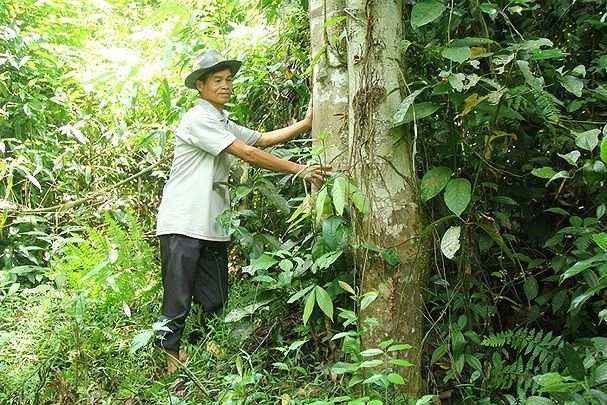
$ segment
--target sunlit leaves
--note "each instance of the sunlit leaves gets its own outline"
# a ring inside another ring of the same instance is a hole
[[[600,141],[598,137],[601,132],[599,129],[590,129],[592,130],[585,131],[580,133],[574,132],[576,145],[581,148],[589,151],[593,151]]]
[[[432,169],[425,173],[422,178],[420,188],[421,198],[424,203],[441,192],[447,185],[451,177],[451,168],[440,166]]]
[[[460,241],[461,227],[457,226],[453,226],[448,229],[444,234],[441,240],[440,248],[443,255],[449,259],[453,259],[453,258],[460,247]]]
[[[467,60],[472,56],[470,47],[449,47],[444,49],[441,53],[443,57],[450,60],[454,62],[461,63]]]

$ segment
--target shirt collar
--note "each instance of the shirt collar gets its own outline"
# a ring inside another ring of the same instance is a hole
[[[228,112],[224,110],[220,113],[211,103],[204,99],[200,99],[196,102],[199,106],[215,115],[219,119],[223,122],[227,122],[229,118]]]

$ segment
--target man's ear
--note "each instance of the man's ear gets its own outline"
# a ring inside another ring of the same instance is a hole
[[[203,87],[204,84],[200,80],[196,80],[195,82],[195,86],[196,88],[199,92],[202,91]]]

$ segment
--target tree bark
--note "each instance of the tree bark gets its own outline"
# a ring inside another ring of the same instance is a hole
[[[325,17],[347,13],[346,28],[347,49],[339,55],[344,55],[348,67],[330,65],[332,54],[328,52],[320,58],[315,70],[314,83],[315,112],[312,133],[332,127],[336,121],[329,113],[347,108],[347,129],[331,130],[330,143],[338,147],[337,165],[348,173],[366,193],[370,203],[369,214],[355,220],[355,239],[360,242],[372,242],[380,247],[393,249],[401,259],[401,265],[391,266],[378,256],[367,252],[355,256],[355,263],[360,290],[364,292],[376,290],[379,298],[360,316],[377,319],[381,325],[368,331],[364,338],[365,347],[371,348],[388,339],[411,344],[415,348],[397,355],[408,360],[415,366],[399,370],[407,380],[407,390],[414,395],[424,391],[421,375],[421,359],[424,317],[424,291],[427,279],[426,253],[418,238],[423,225],[416,189],[417,180],[414,168],[412,148],[402,128],[392,129],[392,119],[402,99],[401,90],[403,86],[401,41],[403,37],[403,13],[401,0],[348,0],[344,1],[311,1],[311,36],[313,49],[322,50],[328,38],[318,31],[324,30],[316,9],[323,9]],[[339,77],[340,86],[334,86],[333,77]],[[345,75],[347,86],[340,85]],[[323,103],[321,108],[317,108],[317,100]],[[343,7],[337,11],[328,7]]]

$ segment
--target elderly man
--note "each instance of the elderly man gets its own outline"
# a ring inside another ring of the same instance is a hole
[[[155,345],[166,349],[169,373],[175,371],[179,363],[180,345],[186,318],[191,308],[192,300],[209,313],[220,311],[228,297],[228,274],[227,245],[229,238],[216,218],[229,207],[229,197],[226,185],[233,156],[260,167],[275,171],[295,174],[316,184],[322,183],[329,174],[326,167],[318,165],[307,166],[276,157],[260,149],[293,139],[311,127],[312,109],[308,110],[304,119],[292,125],[266,133],[261,133],[238,125],[230,121],[223,107],[229,101],[233,88],[233,78],[242,65],[240,61],[228,60],[215,50],[208,50],[202,54],[185,80],[185,86],[197,90],[201,98],[182,118],[176,133],[174,157],[168,182],[165,187],[157,218],[157,234],[160,238],[163,293],[162,315],[158,318],[165,323],[165,330],[157,331]]]

